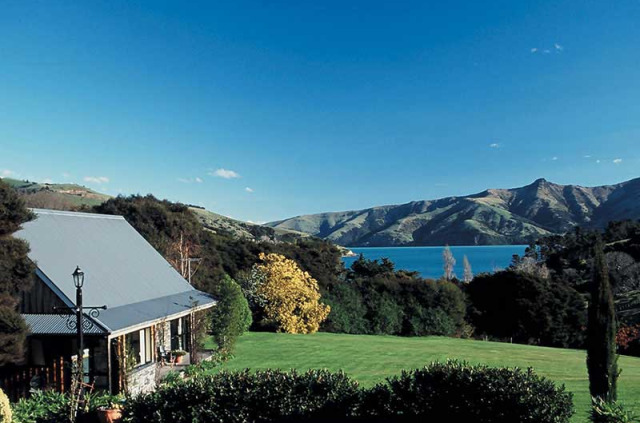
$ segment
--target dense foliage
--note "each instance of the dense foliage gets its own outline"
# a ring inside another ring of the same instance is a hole
[[[476,330],[476,334],[489,336],[494,339],[533,344],[564,347],[579,347],[583,345],[585,334],[584,328],[586,324],[585,299],[574,289],[566,285],[523,272],[510,270],[476,276],[466,287],[469,303],[468,318]]]
[[[251,311],[239,285],[226,274],[216,289],[215,295],[218,300],[216,306],[212,308],[211,315],[212,320],[211,329],[211,333],[219,348],[226,350],[232,350],[237,338],[247,331],[251,325],[252,321]]]
[[[251,422],[281,421],[288,418],[292,421],[321,416],[329,422],[333,419],[351,415],[356,404],[359,392],[358,384],[351,380],[343,373],[334,373],[324,370],[311,370],[304,373],[269,370],[253,372],[247,371],[234,373],[226,372],[195,377],[189,380],[165,385],[152,393],[138,396],[129,401],[124,418],[131,423],[190,423],[194,421]]]
[[[326,301],[333,308],[325,326],[326,331],[359,334],[382,334],[416,336],[433,335],[454,335],[464,327],[465,305],[464,295],[454,283],[446,281],[423,280],[414,272],[396,271],[392,262],[386,259],[379,260],[367,260],[361,255],[345,273],[344,282],[333,287],[326,295]]]
[[[34,391],[27,400],[27,398],[20,399],[17,403],[13,404],[13,423],[58,423],[70,421],[71,411],[71,402],[68,394],[51,391]],[[122,397],[110,395],[103,392],[93,393],[94,394],[85,393],[85,401],[78,411],[78,422],[92,422],[97,420],[95,413],[98,408],[106,406],[111,406],[116,403],[122,403]]]
[[[572,396],[546,379],[537,376],[531,371],[475,366],[454,362],[444,364],[434,363],[422,369],[404,373],[370,389],[363,389],[341,372],[334,373],[324,370],[313,370],[303,373],[274,370],[197,375],[190,380],[164,385],[155,392],[130,399],[124,417],[132,423],[143,422],[159,423],[205,421],[246,422],[291,421],[414,421],[418,419],[464,421],[487,423],[527,422],[546,423],[567,423],[573,412]]]
[[[29,247],[25,241],[15,238],[11,235],[19,229],[22,224],[32,219],[34,215],[26,208],[22,200],[12,188],[0,180],[0,365],[19,363],[23,358],[26,335],[28,328],[17,309],[21,292],[30,288],[35,267],[28,257]]]
[[[640,323],[640,222],[622,221],[612,222],[602,231],[577,229],[563,236],[554,236],[543,238],[528,248],[525,256],[547,269],[549,278],[553,283],[573,288],[584,295],[586,299],[590,297],[596,256],[593,249],[601,241],[609,281],[611,286],[619,329],[618,337],[620,353],[640,355],[640,335],[635,329]]]
[[[386,383],[373,388],[364,410],[375,415],[387,416],[426,417],[434,421],[465,421],[478,423],[519,422],[544,423],[567,422],[574,413],[571,393],[566,392],[563,386],[559,388],[550,381],[534,374],[532,370],[523,371],[519,369],[497,368],[470,365],[454,361],[443,363],[432,363],[424,368],[411,371],[405,371],[399,376],[391,378]]]
[[[279,331],[290,333],[312,333],[317,332],[321,324],[327,317],[330,311],[330,307],[320,302],[320,294],[317,281],[307,272],[301,270],[295,261],[278,254],[263,254],[259,255],[262,262],[255,267],[257,273],[264,275],[262,283],[257,286],[256,294],[264,300],[264,318]]]

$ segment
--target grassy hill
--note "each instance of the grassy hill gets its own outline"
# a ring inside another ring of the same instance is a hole
[[[589,402],[588,382],[585,352],[581,350],[561,349],[438,337],[422,337],[406,338],[387,336],[352,335],[321,333],[310,335],[297,335],[266,333],[248,333],[239,339],[234,358],[223,366],[229,370],[279,368],[304,370],[314,368],[341,369],[364,385],[370,386],[386,377],[397,374],[403,369],[418,368],[432,361],[443,361],[449,358],[494,366],[533,367],[538,374],[545,376],[559,384],[565,384],[568,390],[573,392],[577,413],[572,421],[579,422],[586,421]],[[622,372],[619,382],[619,399],[630,409],[640,414],[640,358],[622,356],[618,362]]]
[[[585,187],[573,185],[558,185],[540,178],[527,186],[510,189],[490,189],[474,195],[411,202],[406,204],[381,206],[360,210],[306,215],[269,223],[270,227],[300,231],[347,246],[465,245],[526,244],[549,234],[563,234],[576,226],[591,227],[604,227],[611,220],[640,219],[640,178],[614,185],[595,187]]]
[[[112,197],[77,184],[65,184],[43,183],[7,178],[3,178],[2,181],[8,184],[21,194],[29,207],[65,210],[73,209],[83,206],[91,206],[98,205]]]
[[[273,228],[253,223],[236,220],[210,211],[199,207],[190,207],[191,211],[195,214],[205,228],[214,232],[224,232],[229,234],[236,238],[240,238],[261,241],[283,241],[288,242],[303,238],[308,238],[309,234],[285,229]]]

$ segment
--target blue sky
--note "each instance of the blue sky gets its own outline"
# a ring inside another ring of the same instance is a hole
[[[314,212],[343,210],[477,192],[486,188],[521,186],[541,177],[560,183],[598,185],[640,177],[640,0],[598,1],[374,1],[94,2],[0,1],[0,175],[57,182],[74,181],[109,194],[140,193],[197,204],[236,218],[260,222]]]

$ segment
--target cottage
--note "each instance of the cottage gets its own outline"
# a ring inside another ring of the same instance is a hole
[[[215,305],[215,300],[207,294],[195,289],[121,216],[34,209],[37,219],[28,223],[15,235],[29,242],[31,249],[29,256],[37,266],[35,281],[31,290],[24,293],[21,304],[21,311],[31,331],[28,341],[28,360],[21,368],[22,378],[60,390],[68,389],[70,378],[69,365],[78,355],[78,345],[74,318],[60,311],[75,306],[76,292],[72,273],[78,265],[84,270],[83,306],[107,306],[106,310],[87,310],[85,314],[83,357],[86,381],[114,393],[121,391],[125,385],[133,392],[151,389],[155,386],[163,352],[177,349],[191,351],[190,332],[194,314]],[[18,383],[14,374],[12,379],[5,379],[5,384]]]

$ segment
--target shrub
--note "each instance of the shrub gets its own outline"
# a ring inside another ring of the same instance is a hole
[[[284,419],[300,419],[320,416],[327,419],[349,416],[355,411],[359,392],[357,383],[351,380],[342,372],[334,373],[324,370],[311,370],[304,373],[268,370],[252,373],[248,370],[241,372],[221,372],[214,375],[205,375],[167,386],[162,386],[153,393],[140,395],[129,400],[125,415],[126,421],[133,423],[149,422],[154,423],[184,423],[196,421],[253,422],[280,421]]]
[[[597,398],[592,398],[591,421],[595,423],[630,423],[639,421],[632,413],[625,411],[621,404],[614,401],[608,402],[599,397]]]
[[[27,399],[21,399],[14,405],[13,412],[14,423],[57,423],[69,420],[70,412],[70,404],[69,397],[61,393],[50,391],[36,391]]]
[[[365,394],[374,398],[362,401],[368,407],[362,409],[363,414],[370,414],[390,418],[394,416],[416,416],[427,417],[433,421],[448,419],[478,423],[509,423],[516,422],[555,423],[568,422],[573,413],[572,394],[565,391],[564,386],[558,388],[550,381],[534,374],[531,369],[527,370],[474,366],[454,361],[445,363],[433,363],[421,369],[403,372],[400,376],[388,379],[386,384],[379,385]]]
[[[8,398],[6,394],[0,388],[0,423],[12,423],[12,412],[10,403]]]
[[[52,391],[34,391],[30,397],[21,399],[13,405],[13,423],[59,423],[69,421],[71,410],[69,395]],[[98,392],[91,394],[85,394],[85,405],[80,411],[80,415],[91,413],[101,407],[111,407],[115,404],[123,404],[123,397],[111,395],[104,392]]]
[[[342,372],[332,373],[326,370],[313,370],[302,373],[276,370],[231,372],[222,372],[212,375],[200,375],[188,380],[161,386],[157,391],[130,399],[125,410],[125,421],[132,423],[244,422],[321,421],[413,421],[427,418],[431,421],[467,421],[477,423],[567,423],[573,413],[572,395],[546,379],[537,376],[530,370],[491,368],[455,362],[434,363],[422,369],[406,372],[370,389],[362,389]]]

